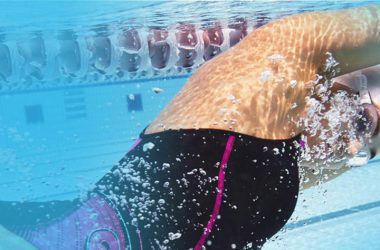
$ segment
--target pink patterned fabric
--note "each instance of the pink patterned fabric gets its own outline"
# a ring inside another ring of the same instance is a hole
[[[126,245],[126,241],[120,220],[114,210],[107,202],[98,197],[92,197],[75,211],[63,218],[53,221],[47,225],[40,226],[36,228],[30,229],[16,230],[18,234],[38,248],[42,250],[49,249],[60,250],[89,249],[93,250],[100,249],[105,249],[114,250],[125,249]]]
[[[301,138],[299,141],[300,146],[303,150],[307,147],[306,146],[305,140],[304,142]]]

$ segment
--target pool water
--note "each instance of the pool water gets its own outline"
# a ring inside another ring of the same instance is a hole
[[[0,186],[0,200],[25,201],[63,200],[78,197],[93,187],[94,183],[122,158],[143,128],[149,124],[179,91],[189,77],[204,61],[200,60],[190,68],[178,67],[173,64],[163,68],[154,68],[149,62],[149,54],[144,46],[135,53],[144,62],[138,71],[120,72],[112,63],[103,70],[88,70],[92,56],[90,52],[83,52],[86,39],[96,37],[114,37],[126,28],[139,30],[142,40],[148,37],[147,31],[148,27],[171,28],[180,22],[191,22],[200,27],[207,27],[220,20],[223,26],[242,18],[248,21],[251,30],[257,25],[288,15],[307,11],[330,10],[366,5],[377,1],[173,1],[39,1],[35,2],[17,1],[0,1]],[[299,197],[296,210],[284,229],[265,245],[263,249],[380,249],[380,226],[376,223],[380,216],[379,158],[375,158],[365,166],[356,168],[329,182],[302,192]],[[80,47],[81,65],[74,76],[66,73],[54,58],[61,35],[71,33],[74,40],[81,40]],[[26,71],[25,60],[16,46],[32,46],[31,51],[38,50],[33,46],[35,39],[43,39],[46,59],[42,65],[34,58]],[[221,50],[227,50],[230,46],[225,45]]]

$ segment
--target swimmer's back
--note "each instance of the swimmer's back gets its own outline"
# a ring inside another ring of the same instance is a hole
[[[321,12],[309,13],[292,16],[273,22],[254,31],[233,48],[208,62],[192,75],[183,88],[146,130],[147,134],[158,132],[169,129],[190,128],[210,128],[227,130],[267,139],[284,139],[293,137],[302,132],[302,128],[296,127],[296,121],[304,111],[305,105],[304,101],[307,94],[306,83],[314,80],[327,58],[326,52],[331,52],[334,58],[339,62],[340,74],[346,73],[380,63],[380,29],[377,24],[380,18],[380,4],[365,7],[350,9],[338,12]]]

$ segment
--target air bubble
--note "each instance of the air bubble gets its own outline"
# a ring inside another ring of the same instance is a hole
[[[160,88],[156,87],[153,87],[152,90],[154,92],[157,94],[163,92],[164,90]]]
[[[170,232],[169,234],[169,238],[170,240],[174,240],[179,239],[182,235],[182,234],[178,232],[176,233],[174,233]]]
[[[290,86],[293,88],[295,88],[296,87],[298,83],[297,80],[291,80],[290,82]]]
[[[275,156],[276,155],[280,154],[280,152],[278,148],[273,148],[273,152]]]
[[[143,151],[145,152],[154,148],[155,145],[151,142],[147,142],[149,143],[145,143],[143,146]]]
[[[162,205],[165,204],[165,200],[163,199],[159,199],[158,202],[158,204]]]

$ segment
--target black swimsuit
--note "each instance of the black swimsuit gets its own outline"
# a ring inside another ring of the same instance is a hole
[[[96,212],[100,209],[113,211],[118,221],[107,231],[112,231],[112,236],[104,237],[103,243],[108,247],[119,244],[122,249],[202,249],[202,245],[208,249],[255,249],[261,247],[265,241],[281,229],[292,214],[297,200],[299,184],[297,163],[299,150],[297,146],[299,137],[286,140],[266,140],[227,131],[210,129],[173,130],[147,135],[142,134],[136,144],[113,169],[98,182],[95,190],[91,192],[91,204],[85,204]],[[88,233],[98,229],[94,226],[81,231],[82,237],[89,245]],[[107,209],[95,204],[98,199],[106,202]],[[66,215],[55,220],[63,221],[70,216]],[[83,221],[90,220],[82,213]],[[112,237],[118,241],[112,245]],[[0,225],[4,217],[0,215]],[[99,224],[108,224],[102,220]]]

